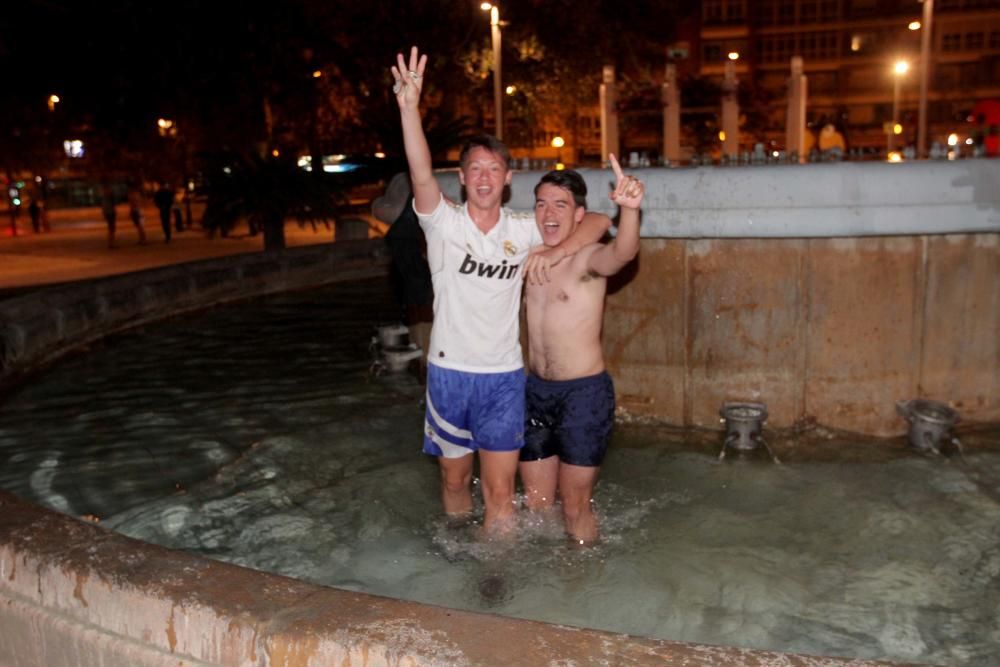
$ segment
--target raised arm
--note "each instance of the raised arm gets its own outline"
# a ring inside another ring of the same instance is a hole
[[[635,257],[639,248],[639,210],[644,194],[644,184],[633,176],[625,176],[615,156],[611,154],[609,158],[617,180],[615,190],[610,194],[610,198],[619,205],[620,213],[618,232],[611,242],[592,253],[588,259],[588,268],[599,275],[608,276],[615,274]]]
[[[422,125],[419,104],[427,58],[426,54],[420,55],[416,46],[411,48],[408,64],[402,54],[397,54],[397,64],[390,67],[394,82],[393,90],[399,104],[405,151],[408,163],[416,210],[422,213],[431,213],[438,205],[441,195],[440,187],[433,173],[431,155]]]

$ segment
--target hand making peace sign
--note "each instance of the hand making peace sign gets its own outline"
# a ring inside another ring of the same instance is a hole
[[[394,82],[393,91],[401,108],[406,107],[415,107],[419,104],[419,100],[422,88],[422,80],[427,60],[427,54],[420,55],[417,46],[411,48],[408,65],[401,53],[397,53],[397,64],[390,67]]]

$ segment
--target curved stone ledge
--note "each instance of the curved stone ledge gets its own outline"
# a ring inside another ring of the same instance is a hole
[[[954,161],[921,161],[896,164],[874,162],[726,167],[701,167],[625,169],[646,183],[641,234],[645,238],[816,238],[1000,232],[1000,159],[971,159]],[[614,179],[610,170],[580,169],[588,186],[588,207],[614,216],[617,208],[607,197]],[[544,172],[514,172],[509,206],[530,211],[534,206],[533,189]],[[457,200],[461,193],[456,171],[442,172],[438,176],[447,195]]]
[[[1000,159],[882,163],[878,162],[769,166],[626,169],[646,182],[639,259],[610,281],[603,331],[605,360],[615,380],[618,404],[629,412],[684,426],[717,428],[719,407],[726,401],[765,402],[769,408],[768,427],[784,428],[811,422],[871,436],[900,436],[909,426],[895,411],[896,401],[924,397],[946,403],[961,413],[963,422],[995,423],[1000,417]],[[611,170],[583,169],[590,207],[615,216],[617,210],[608,199]],[[510,207],[530,210],[540,172],[516,172],[511,187]],[[446,194],[458,198],[461,188],[453,171],[439,175]]]
[[[459,611],[319,586],[188,555],[126,538],[111,531],[47,510],[0,491],[0,664],[22,667],[241,665],[319,666],[520,665],[572,664],[577,665],[799,666],[884,665],[891,663],[813,657],[657,640]]]
[[[762,241],[644,239],[639,273],[610,299],[605,343],[609,364],[627,400],[676,423],[693,424],[716,418],[717,398],[781,397],[771,404],[774,418],[792,420],[815,409],[821,421],[884,428],[899,392],[947,391],[972,378],[964,392],[983,418],[999,414],[995,370],[1000,236],[995,233],[900,239],[833,239]],[[527,665],[532,664],[693,665],[866,665],[883,664],[668,642],[464,612],[322,587],[166,550],[38,507],[0,491],[0,663],[26,667],[96,665]],[[175,314],[268,293],[384,274],[387,261],[375,239],[206,261],[51,289],[0,303],[0,389],[61,354],[116,331]],[[991,195],[958,206],[996,230],[996,187]],[[926,347],[935,335],[950,343],[951,356],[934,363]],[[974,285],[973,303],[937,310]],[[519,174],[517,189],[527,196],[538,175]],[[747,280],[745,260],[757,259],[755,280]],[[662,233],[647,226],[645,235],[705,236],[697,233]],[[899,355],[900,343],[918,353],[914,362]],[[588,174],[596,193],[604,173]],[[724,196],[719,206],[738,212],[738,207]],[[861,411],[877,399],[881,407],[873,414]],[[919,226],[894,232],[920,235]],[[664,189],[674,172],[663,169]],[[850,215],[849,207],[839,206],[838,216]]]
[[[255,253],[189,263],[45,289],[0,302],[0,389],[10,385],[34,368],[79,347],[115,332],[148,322],[219,304],[293,289],[313,287],[333,282],[382,275],[387,271],[388,256],[381,238],[301,247],[273,253]]]

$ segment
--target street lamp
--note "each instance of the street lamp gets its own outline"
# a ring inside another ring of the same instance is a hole
[[[887,146],[889,152],[894,151],[895,135],[901,133],[901,128],[899,122],[899,103],[901,79],[909,71],[909,63],[905,60],[899,60],[894,65],[893,69],[894,77],[893,100],[891,126],[888,133]]]
[[[927,113],[927,104],[930,61],[930,52],[933,12],[933,0],[923,0],[923,14],[920,59],[920,69],[919,73],[920,79],[918,113],[917,153],[918,158],[926,157]]]
[[[176,136],[177,132],[177,128],[175,123],[173,120],[161,117],[157,119],[157,123],[159,135],[164,137],[169,136]]]
[[[481,5],[481,10],[490,12],[490,17],[493,57],[494,95],[496,137],[502,141],[503,137],[502,100],[501,69],[501,26],[498,6],[484,1]]]
[[[557,170],[562,170],[566,168],[562,161],[561,154],[561,148],[565,145],[565,141],[562,136],[557,135],[551,140],[550,144],[552,147],[557,149],[557,162],[555,168]]]
[[[60,96],[53,94],[48,97],[47,102],[48,107],[50,111],[54,112],[57,104],[61,101]]]

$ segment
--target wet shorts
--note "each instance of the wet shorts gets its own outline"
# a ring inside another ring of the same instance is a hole
[[[431,363],[428,367],[423,451],[428,454],[450,458],[458,458],[480,449],[497,452],[518,450],[523,444],[525,380],[524,369],[498,373],[472,373],[442,368]]]
[[[600,466],[606,452],[614,419],[615,400],[612,379],[606,371],[596,375],[564,381],[548,381],[529,374],[526,385],[525,428],[525,444],[520,453],[520,461],[532,461],[558,455],[561,462],[581,466]]]

